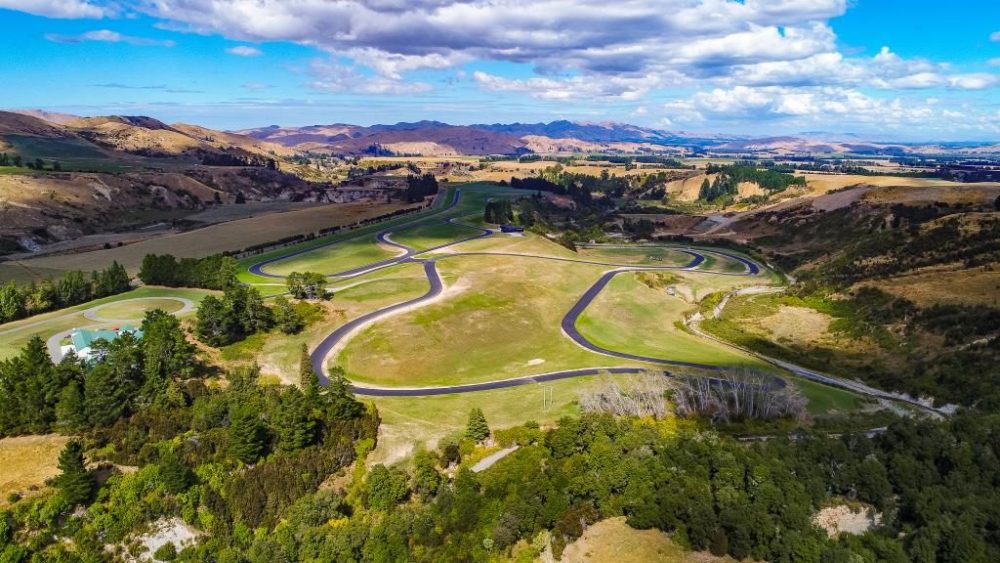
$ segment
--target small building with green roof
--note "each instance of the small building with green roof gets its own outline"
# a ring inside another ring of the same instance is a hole
[[[142,339],[142,330],[128,326],[122,326],[109,329],[73,329],[69,336],[70,340],[70,344],[63,347],[62,351],[64,356],[70,352],[74,352],[78,358],[88,361],[93,358],[94,354],[93,344],[99,340],[104,340],[110,343],[117,339],[123,334],[128,333],[138,339]]]

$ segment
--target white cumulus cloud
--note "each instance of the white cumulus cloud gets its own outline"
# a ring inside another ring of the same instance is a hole
[[[80,19],[84,18],[97,19],[112,15],[116,12],[110,8],[101,6],[86,0],[0,0],[0,8],[4,8],[22,11],[30,14],[52,18],[67,19]]]
[[[242,45],[231,47],[226,49],[226,52],[233,55],[244,57],[257,57],[262,55],[264,53],[259,49],[254,47]]]

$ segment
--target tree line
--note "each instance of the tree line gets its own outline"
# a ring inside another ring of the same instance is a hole
[[[24,167],[41,171],[46,169],[46,162],[40,158],[36,158],[33,160],[28,160],[17,154],[9,155],[5,152],[0,153],[0,166],[9,167]],[[60,162],[56,160],[51,160],[49,170],[56,171],[62,171],[62,166]]]
[[[76,305],[89,301],[122,293],[133,289],[126,269],[115,261],[111,266],[103,270],[92,272],[89,278],[82,271],[71,271],[57,281],[49,280],[38,283],[32,282],[25,286],[20,286],[11,281],[0,287],[0,323],[13,321],[42,313]]]
[[[586,161],[597,162],[608,162],[616,164],[622,164],[626,166],[626,170],[630,169],[634,163],[653,164],[661,165],[669,168],[684,169],[693,169],[694,165],[686,165],[678,159],[671,157],[655,155],[602,155],[596,154],[586,156]]]
[[[403,194],[403,199],[408,203],[413,203],[422,202],[428,196],[432,196],[437,194],[439,190],[439,185],[437,180],[433,174],[427,173],[419,176],[411,174],[407,176],[407,186]]]
[[[512,204],[509,199],[502,199],[500,200],[492,200],[486,203],[484,214],[484,221],[493,224],[505,224],[514,221],[514,214]]]
[[[266,168],[270,170],[277,170],[278,166],[277,161],[273,158],[249,154],[211,153],[202,153],[201,160],[201,164],[207,166],[249,167],[253,167]]]
[[[169,254],[158,255],[154,254],[147,254],[142,261],[138,277],[144,284],[174,287],[190,287],[221,290],[235,282],[238,266],[236,260],[231,257],[217,254],[202,258],[177,258]]]

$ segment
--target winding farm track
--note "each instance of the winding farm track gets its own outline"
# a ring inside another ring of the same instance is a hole
[[[376,232],[375,237],[379,243],[399,249],[402,253],[395,257],[327,275],[331,278],[349,278],[402,263],[422,263],[429,290],[419,297],[382,308],[348,321],[326,336],[311,353],[312,366],[324,385],[328,382],[326,359],[357,332],[380,319],[427,303],[440,296],[444,288],[436,263],[440,260],[473,256],[503,256],[613,267],[590,287],[563,318],[561,324],[563,332],[578,345],[598,354],[647,364],[693,368],[716,372],[722,370],[719,366],[658,358],[609,350],[588,341],[575,327],[577,319],[615,276],[623,272],[677,270],[693,270],[705,262],[705,254],[714,254],[735,260],[744,266],[745,271],[740,273],[705,271],[710,274],[737,276],[757,276],[761,271],[760,266],[753,261],[737,255],[716,250],[674,249],[692,256],[692,261],[683,266],[630,265],[590,260],[529,254],[498,252],[452,252],[428,256],[429,253],[495,234],[491,230],[463,225],[481,231],[475,235],[420,251],[391,239],[390,234],[434,219],[426,216]],[[356,394],[371,396],[422,396],[463,393],[512,387],[521,385],[607,373],[628,374],[644,372],[649,368],[616,366],[601,368],[583,368],[468,384],[436,387],[378,387],[353,384],[352,389]],[[268,265],[324,247],[313,247],[253,264],[248,268],[251,273],[271,278],[282,278],[263,270]],[[448,206],[433,215],[438,215],[457,206],[461,197],[461,190],[456,190]],[[773,386],[784,386],[784,381],[775,377]],[[442,220],[453,225],[456,218],[452,217]],[[346,240],[372,236],[368,234]]]

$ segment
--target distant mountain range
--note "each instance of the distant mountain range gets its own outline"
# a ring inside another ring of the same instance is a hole
[[[557,154],[604,152],[628,154],[643,153],[685,156],[696,154],[752,154],[772,156],[845,154],[872,155],[945,154],[975,156],[1000,155],[1000,143],[907,143],[873,142],[855,135],[814,132],[793,136],[754,137],[731,135],[709,135],[662,130],[615,122],[583,122],[560,120],[547,123],[530,123],[453,125],[437,121],[406,122],[365,126],[340,123],[291,127],[277,125],[226,132],[181,124],[167,125],[153,118],[141,116],[82,117],[39,110],[16,111],[75,134],[82,134],[103,145],[125,150],[176,153],[198,148],[217,151],[235,147],[250,153],[286,154],[293,152],[317,152],[348,155],[423,155],[427,156]]]
[[[964,143],[918,144],[871,142],[853,135],[817,133],[800,136],[752,137],[729,135],[704,135],[660,130],[622,123],[605,122],[597,123],[560,120],[547,123],[532,123],[453,125],[436,121],[403,122],[390,125],[359,126],[346,124],[316,125],[300,127],[271,126],[234,132],[301,151],[319,151],[346,154],[382,153],[445,156],[465,155],[578,153],[586,152],[653,153],[684,155],[711,153],[764,154],[777,156],[839,154],[847,153],[867,155],[944,154],[1000,154],[1000,144]]]

